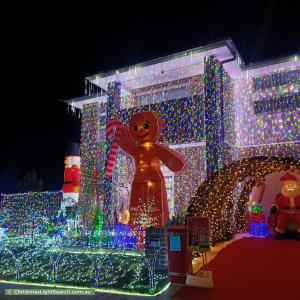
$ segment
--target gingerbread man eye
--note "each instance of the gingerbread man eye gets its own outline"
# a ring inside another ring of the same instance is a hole
[[[149,123],[145,122],[143,126],[144,129],[148,129],[149,127]]]
[[[133,128],[134,131],[137,131],[138,128],[137,125],[134,125]]]

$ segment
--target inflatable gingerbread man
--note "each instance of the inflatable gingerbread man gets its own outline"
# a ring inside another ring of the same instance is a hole
[[[297,222],[297,233],[298,231],[297,237],[300,241],[300,185],[297,179],[294,175],[288,173],[279,179],[284,182],[281,190],[281,194],[277,198],[274,205],[271,208],[271,213],[278,213],[276,223],[275,234],[276,232],[275,239],[282,239],[285,231],[286,226],[288,222]]]
[[[151,218],[156,221],[151,225],[162,226],[167,223],[169,215],[165,180],[160,167],[160,160],[173,172],[182,172],[186,169],[187,165],[183,157],[176,152],[162,145],[155,142],[160,138],[162,130],[162,121],[153,111],[147,111],[134,114],[129,122],[129,127],[124,125],[118,120],[112,120],[108,122],[106,132],[108,137],[114,138],[106,169],[106,176],[111,176],[112,169],[117,155],[118,145],[124,151],[134,158],[135,166],[135,173],[131,191],[130,208],[129,206],[130,218],[129,223],[134,230],[140,224],[143,212],[143,207],[150,207],[151,214]]]

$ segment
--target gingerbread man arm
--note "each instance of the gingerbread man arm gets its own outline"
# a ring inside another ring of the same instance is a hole
[[[130,134],[128,126],[122,125],[122,132],[120,138],[119,144],[122,150],[129,154],[129,155],[134,156],[136,152],[136,148],[137,148]]]
[[[165,146],[157,144],[156,145],[156,154],[159,159],[173,172],[184,172],[187,168],[187,163],[183,157],[181,155]]]
[[[106,136],[111,139],[115,140],[116,144],[117,142],[117,147],[120,146],[122,150],[129,154],[133,156],[135,153],[136,147],[132,138],[130,134],[129,130],[127,126],[123,125],[119,119],[112,119],[107,123],[106,128]]]

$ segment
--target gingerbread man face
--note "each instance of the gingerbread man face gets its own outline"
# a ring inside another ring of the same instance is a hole
[[[129,128],[131,135],[135,141],[139,142],[140,143],[150,142],[154,142],[158,140],[161,135],[162,129],[162,122],[159,116],[154,113],[151,111],[147,111],[145,112],[141,112],[136,114],[130,119],[129,124]]]

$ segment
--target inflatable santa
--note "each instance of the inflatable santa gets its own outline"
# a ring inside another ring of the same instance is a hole
[[[66,193],[78,193],[79,191],[79,163],[73,159],[77,160],[77,157],[67,156],[65,158],[65,168],[64,179],[63,192]],[[78,161],[80,159],[78,156]]]
[[[66,207],[74,204],[78,201],[79,193],[79,187],[80,165],[80,153],[79,144],[75,143],[69,143],[68,146],[65,157],[64,185],[63,186],[63,201],[62,206]]]
[[[300,184],[295,176],[289,173],[288,173],[279,179],[284,182],[280,194],[277,198],[274,204],[271,208],[271,213],[277,213],[276,225],[275,230],[276,235],[275,236],[276,239],[282,239],[286,228],[286,225],[290,222],[295,222],[297,225],[297,237],[300,241]]]

